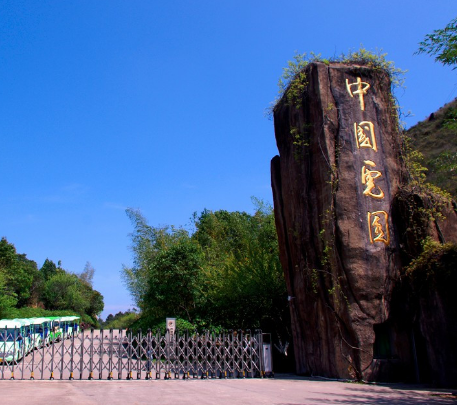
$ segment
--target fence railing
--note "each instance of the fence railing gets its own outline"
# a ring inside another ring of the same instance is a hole
[[[162,334],[152,332],[133,334],[123,330],[92,330],[82,331],[65,339],[57,340],[26,345],[22,337],[8,340],[5,336],[0,342],[0,379],[148,379],[229,378],[264,377],[263,342],[262,332],[258,330],[253,333],[249,331],[232,331],[221,334],[180,332]],[[13,359],[7,357],[8,352],[14,354]]]

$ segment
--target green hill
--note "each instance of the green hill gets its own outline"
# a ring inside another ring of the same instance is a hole
[[[457,201],[457,98],[430,115],[429,118],[417,124],[409,129],[406,134],[411,138],[411,146],[422,153],[424,157],[423,165],[428,168],[427,174],[427,181],[434,184],[451,193],[452,197]]]

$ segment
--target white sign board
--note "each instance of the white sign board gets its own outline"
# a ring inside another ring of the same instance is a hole
[[[170,336],[170,337],[174,336],[176,328],[176,318],[166,318],[166,329],[167,329]]]

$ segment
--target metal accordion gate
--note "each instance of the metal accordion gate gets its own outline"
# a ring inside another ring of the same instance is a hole
[[[264,376],[263,343],[262,331],[230,331],[218,334],[210,333],[179,332],[162,334],[150,332],[134,334],[123,330],[80,330],[80,333],[65,339],[58,340],[32,348],[26,353],[22,344],[23,352],[16,361],[4,361],[0,363],[0,379],[95,379],[99,380],[124,379],[147,379],[230,378],[251,378]]]

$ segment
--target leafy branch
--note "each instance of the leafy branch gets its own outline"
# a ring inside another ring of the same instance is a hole
[[[457,64],[457,18],[455,18],[443,29],[434,30],[431,34],[427,34],[424,40],[419,43],[419,50],[414,54],[421,54],[425,53],[430,55],[435,56],[435,61],[442,63],[444,65],[448,65],[452,66]],[[455,65],[453,69],[457,68]]]

